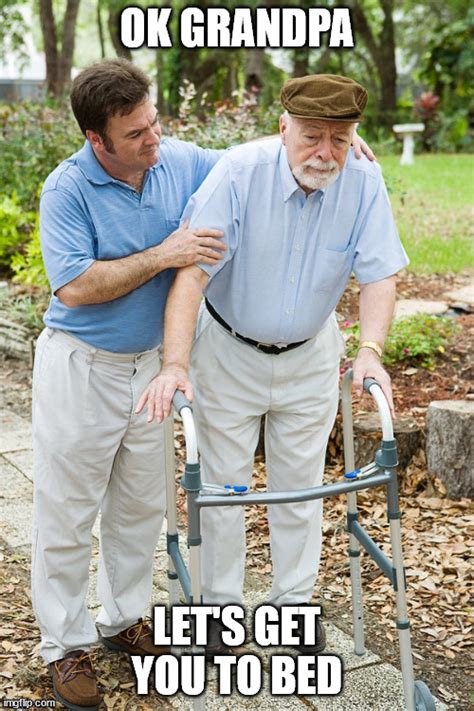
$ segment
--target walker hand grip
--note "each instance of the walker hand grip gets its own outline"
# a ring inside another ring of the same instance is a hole
[[[378,382],[373,378],[369,377],[363,379],[363,387],[365,391],[370,393],[370,387],[375,384],[376,385],[380,386]]]
[[[189,408],[192,412],[192,406],[181,390],[176,390],[176,391],[173,397],[173,403],[174,407],[180,415],[183,408]]]
[[[381,422],[383,439],[392,441],[394,437],[390,410],[385,396],[379,383],[374,378],[368,377],[363,379],[363,387],[365,391],[369,392],[376,402]],[[346,451],[354,448],[351,444],[353,438],[351,384],[353,377],[352,369],[348,369],[343,376],[342,389],[342,406],[343,412],[344,430],[347,434],[344,440],[344,444]],[[355,469],[353,456],[349,456],[346,462],[346,470],[350,472]]]

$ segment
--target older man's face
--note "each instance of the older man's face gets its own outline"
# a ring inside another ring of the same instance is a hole
[[[289,164],[295,178],[301,187],[307,192],[328,187],[337,177],[344,164],[352,139],[354,127],[353,123],[307,119],[301,119],[282,115],[280,119],[280,131],[283,143],[286,147]]]

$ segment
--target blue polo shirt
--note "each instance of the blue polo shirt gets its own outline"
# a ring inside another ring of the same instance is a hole
[[[164,271],[128,294],[109,302],[69,308],[53,294],[60,288],[83,273],[96,260],[115,260],[159,244],[178,227],[184,206],[206,177],[223,152],[202,149],[192,144],[166,138],[161,141],[159,162],[146,172],[141,194],[127,184],[110,176],[98,162],[88,140],[82,149],[59,165],[45,181],[40,202],[41,242],[45,266],[53,293],[44,321],[50,327],[65,330],[95,347],[115,352],[132,353],[154,348],[162,341],[164,307],[174,273],[171,269]]]
[[[336,306],[352,271],[360,283],[375,282],[394,274],[409,262],[399,239],[379,166],[364,158],[356,160],[351,149],[336,181],[325,190],[317,190],[307,196],[295,180],[290,169],[285,148],[279,138],[240,146],[225,155],[190,201],[184,213],[194,227],[206,226],[223,230],[228,250],[217,266],[200,265],[210,276],[205,295],[224,320],[240,334],[261,342],[278,344],[296,342],[316,335]]]

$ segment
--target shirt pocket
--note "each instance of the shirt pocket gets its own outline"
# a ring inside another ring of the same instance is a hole
[[[317,254],[313,272],[312,285],[313,291],[318,292],[329,292],[333,294],[343,290],[351,273],[353,258],[352,249],[349,248],[343,251],[339,251],[322,248]]]

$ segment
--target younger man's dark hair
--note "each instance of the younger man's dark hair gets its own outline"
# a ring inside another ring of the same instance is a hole
[[[130,114],[133,110],[147,98],[151,82],[143,71],[127,60],[118,58],[97,62],[82,70],[72,83],[71,96],[71,103],[72,109],[81,130],[85,136],[86,130],[92,130],[105,139],[108,118],[117,114],[121,116]]]

